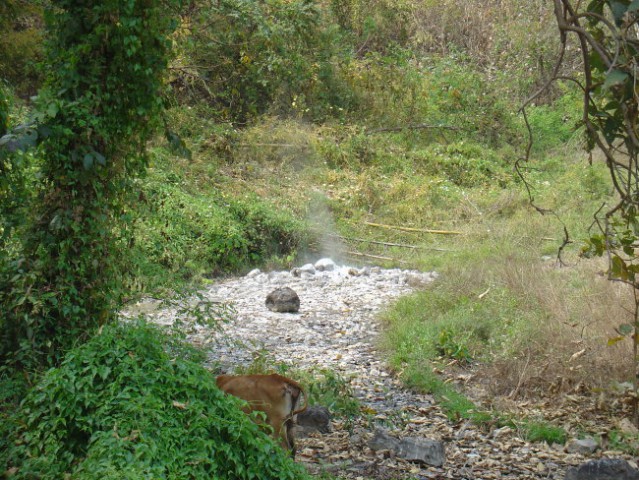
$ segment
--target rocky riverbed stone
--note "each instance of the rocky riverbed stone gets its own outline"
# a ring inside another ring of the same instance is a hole
[[[292,289],[288,287],[282,287],[274,290],[266,297],[265,304],[268,309],[274,312],[287,313],[297,313],[300,308],[300,299],[297,293]]]
[[[419,462],[437,467],[441,467],[444,463],[445,459],[445,448],[442,441],[425,438],[396,438],[390,435],[382,429],[378,429],[367,445],[374,450],[389,450],[399,457],[411,462]]]
[[[582,439],[572,439],[567,442],[566,447],[566,451],[569,453],[578,453],[584,455],[588,455],[593,453],[599,448],[599,444],[593,437],[587,437]]]
[[[569,468],[565,476],[565,480],[639,480],[639,471],[631,466],[627,461],[619,459],[602,459],[586,462],[576,468]]]
[[[330,413],[327,407],[316,405],[314,406],[310,406],[303,412],[297,415],[296,421],[297,427],[295,435],[301,438],[305,437],[314,432],[325,434],[331,433],[330,420]]]

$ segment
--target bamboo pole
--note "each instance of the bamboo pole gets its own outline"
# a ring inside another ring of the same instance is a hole
[[[463,235],[463,232],[458,231],[442,230],[423,229],[406,227],[386,225],[369,222],[365,222],[365,224],[370,226],[388,229],[390,229],[411,232],[429,233],[433,234],[454,235]]]
[[[363,243],[368,243],[372,244],[385,246],[405,248],[412,249],[429,250],[445,252],[450,252],[451,250],[437,248],[411,245],[394,243],[362,239],[358,238],[348,237],[332,234],[326,236],[328,236],[332,238],[336,238],[347,241],[351,241]]]
[[[364,257],[371,258],[378,260],[392,261],[393,262],[406,263],[405,261],[396,259],[389,257],[374,255],[361,253],[359,252],[350,251],[346,253],[348,255],[360,257]]]

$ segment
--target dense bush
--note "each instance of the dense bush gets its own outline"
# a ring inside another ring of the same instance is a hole
[[[356,53],[360,55],[370,52],[383,52],[396,45],[405,46],[409,40],[412,23],[411,18],[419,4],[411,0],[369,0],[365,1],[359,0],[331,0],[330,5],[337,22],[345,31],[349,33],[354,44]]]
[[[180,1],[121,2],[114,0],[88,4],[84,1],[60,0],[51,4],[46,16],[48,29],[46,81],[38,96],[33,129],[24,136],[36,136],[39,142],[38,156],[41,160],[32,202],[26,206],[32,214],[17,240],[16,255],[0,264],[0,305],[4,315],[0,319],[0,361],[35,368],[58,363],[66,350],[79,338],[87,338],[94,329],[111,319],[122,297],[122,266],[118,252],[126,248],[131,221],[127,211],[132,178],[146,168],[145,144],[157,125],[163,105],[160,97],[170,45],[168,37],[176,26],[168,5],[178,6]],[[16,175],[2,168],[2,182],[11,183]]]
[[[293,257],[298,249],[306,243],[308,234],[304,232],[305,223],[294,217],[291,212],[279,208],[268,201],[250,193],[240,196],[226,194],[209,183],[206,187],[197,190],[189,180],[190,168],[183,169],[170,167],[164,152],[154,151],[159,168],[152,168],[147,178],[140,181],[141,196],[143,200],[138,204],[136,227],[130,266],[137,281],[143,283],[145,289],[166,285],[175,285],[176,280],[188,281],[198,276],[210,276],[246,269],[252,265],[267,262],[273,258]]]
[[[12,420],[21,426],[12,433],[12,444],[0,453],[0,465],[15,472],[13,478],[142,479],[146,478],[191,479],[305,479],[305,472],[240,410],[236,399],[226,396],[216,387],[214,376],[200,365],[198,353],[178,341],[163,334],[156,328],[142,323],[106,327],[88,343],[69,352],[60,367],[49,370],[28,394]]]
[[[306,0],[272,0],[261,2],[242,0],[229,0],[222,2],[200,0],[193,4],[188,20],[180,31],[182,52],[172,66],[173,84],[180,97],[198,101],[204,99],[216,107],[220,118],[241,123],[263,112],[294,114],[314,118],[326,114],[330,106],[345,106],[354,100],[348,91],[340,87],[339,75],[333,61],[340,48],[340,32],[327,23],[315,1]]]

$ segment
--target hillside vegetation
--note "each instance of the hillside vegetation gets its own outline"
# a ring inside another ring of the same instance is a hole
[[[606,279],[604,262],[579,256],[594,214],[613,194],[604,164],[585,155],[579,96],[571,84],[558,83],[529,108],[528,117],[534,141],[523,179],[516,174],[513,163],[525,154],[529,135],[518,109],[550,76],[559,43],[552,9],[543,1],[326,0],[196,1],[183,8],[170,39],[174,52],[167,69],[163,136],[155,136],[147,145],[148,165],[131,183],[133,193],[121,215],[130,219],[131,234],[118,238],[122,262],[120,303],[147,295],[168,297],[226,275],[242,274],[253,268],[287,268],[326,255],[341,263],[370,263],[439,272],[436,283],[390,306],[382,318],[385,328],[381,343],[392,366],[410,386],[433,392],[450,403],[451,416],[470,414],[476,407],[464,397],[470,396],[486,410],[505,408],[498,399],[535,399],[569,392],[604,395],[633,376],[630,342],[607,343],[617,325],[630,317],[631,291]],[[230,413],[189,350],[183,363],[168,353],[186,346],[144,325],[111,327],[69,351],[52,370],[17,373],[8,364],[1,369],[0,421],[3,434],[0,464],[17,478],[53,475],[87,479],[83,472],[110,478],[127,465],[128,478],[180,478],[160,452],[169,449],[175,459],[188,455],[173,426],[190,421],[202,453],[219,448],[206,432],[221,426],[211,418]],[[2,133],[28,121],[35,106],[26,99],[42,85],[36,64],[42,57],[42,13],[49,3],[13,0],[0,13],[0,57]],[[33,213],[27,207],[40,193],[41,153],[36,148],[12,163],[0,157],[1,282],[24,278],[20,237]],[[231,466],[209,459],[188,467],[196,479],[226,471],[229,478],[269,478],[270,469],[301,476],[289,459],[270,456],[272,444],[245,421],[220,433],[257,446],[256,458],[230,458]],[[460,372],[473,372],[473,381],[452,391],[434,371],[455,382]],[[134,406],[123,404],[118,381],[142,385],[126,393]],[[552,214],[541,215],[530,203],[530,198]],[[91,385],[79,397],[71,384]],[[108,362],[114,354],[126,361],[116,367]],[[241,470],[254,461],[269,468]],[[187,399],[195,410],[179,407]],[[143,425],[129,423],[133,414]],[[171,386],[177,376],[186,382]],[[157,432],[159,422],[170,426]]]

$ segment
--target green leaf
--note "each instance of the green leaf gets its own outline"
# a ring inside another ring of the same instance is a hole
[[[619,336],[617,337],[613,337],[608,339],[607,344],[608,346],[612,346],[621,341],[625,339],[625,337],[623,336]]]
[[[51,118],[55,118],[57,114],[59,111],[59,107],[57,103],[55,102],[50,102],[47,108],[47,115]]]
[[[88,153],[84,156],[83,161],[83,165],[86,170],[88,170],[92,168],[94,163],[94,158],[92,154]]]
[[[93,154],[93,155],[95,159],[99,165],[104,166],[106,165],[106,160],[105,156],[99,153],[94,151]]]
[[[621,70],[615,69],[609,72],[603,85],[603,89],[609,89],[613,87],[621,84],[625,82],[629,77],[627,73]]]
[[[624,280],[628,280],[628,273],[626,264],[624,260],[618,256],[614,255],[612,259],[611,272],[614,277]]]
[[[588,10],[586,11],[600,14],[604,14],[603,13],[604,0],[593,0],[588,4],[587,9]]]
[[[634,329],[633,325],[627,324],[622,324],[618,327],[618,331],[622,336],[627,336],[633,333]]]
[[[628,7],[627,11],[628,13],[632,13],[638,10],[639,10],[639,0],[633,0]]]
[[[610,4],[610,8],[612,12],[615,21],[619,26],[623,20],[623,19],[628,7],[627,0],[625,2],[617,1],[612,1]]]

